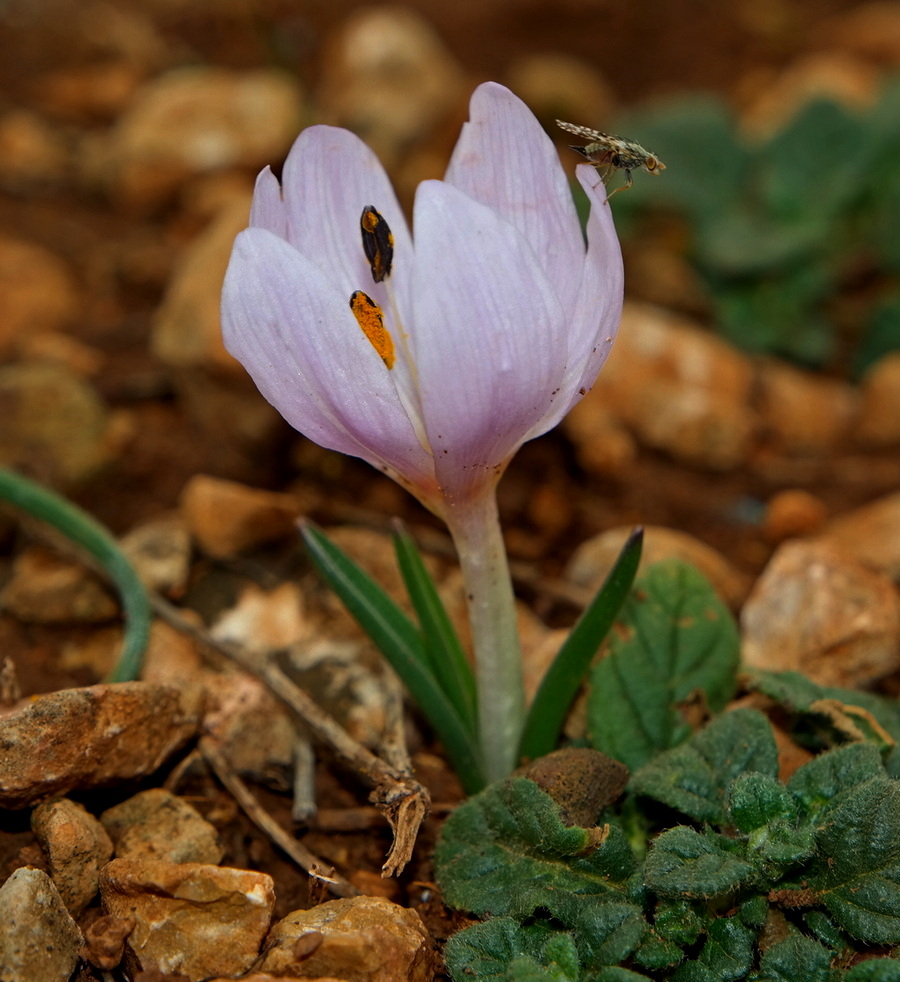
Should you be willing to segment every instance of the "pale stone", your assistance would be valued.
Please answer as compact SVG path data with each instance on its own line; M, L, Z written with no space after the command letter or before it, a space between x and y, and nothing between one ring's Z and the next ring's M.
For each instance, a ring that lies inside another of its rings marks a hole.
M176 863L194 863L217 864L222 860L223 852L215 827L205 820L189 802L162 788L153 788L139 793L102 813L100 821L113 842L116 858L163 860Z
M76 966L82 941L81 933L62 901L50 877L41 870L23 867L14 871L0 889L0 978L5 982L68 982Z
M787 489L772 496L767 503L761 527L762 535L768 543L777 544L791 538L813 534L822 528L827 518L827 508L821 500L806 490L800 489Z
M47 859L51 876L67 909L76 917L85 909L97 893L100 869L112 856L112 842L100 822L80 805L64 798L40 805L32 812L31 825Z
M297 584L287 581L270 590L265 590L251 583L244 587L234 605L222 612L211 627L210 635L221 642L237 645L247 653L269 655L272 651L286 648L311 637L312 629L305 616L303 594Z
M42 246L5 236L0 236L0 355L7 359L14 351L19 342L37 333L60 330L73 320L78 310L79 296L72 272L63 260Z
M885 573L896 583L900 583L900 492L895 492L845 514L836 517L827 523L821 535L822 540L837 546L860 562Z
M876 447L900 446L900 351L895 351L885 356L869 369L861 383L861 406L855 436L861 445Z
M749 667L769 670L801 672L821 685L859 688L900 668L900 600L888 577L866 567L833 546L823 542L798 540L785 543L776 551L745 604L741 614L743 662Z
M0 608L26 623L58 624L63 623L103 623L117 616L119 608L107 589L92 571L77 563L64 559L42 547L34 546L23 550L14 561L11 576L0 592Z
M728 470L745 463L756 438L759 420L749 404L755 379L751 361L719 339L685 319L647 304L626 303L617 338L596 386L573 409L564 425L572 438L584 443L589 428L583 417L604 410L614 415L634 433L640 443L666 452L682 461L716 470Z
M265 69L240 73L216 67L196 66L176 69L155 78L140 89L113 132L109 148L110 181L120 198L130 205L140 208L152 207L167 199L189 176L236 167L256 169L283 158L301 126L304 100L297 81L285 73Z
M275 924L269 933L266 953L259 969L280 976L292 973L308 978L320 976L336 976L348 982L432 982L437 965L434 943L416 911L401 907L383 898L362 896L329 901L309 910L294 911ZM303 946L303 938L311 943Z
M152 773L178 748L198 732L203 708L196 689L177 689L142 681L68 689L32 697L0 717L0 807L21 808L73 790L103 786Z
M17 363L0 368L0 403L3 407L3 425L0 429L0 464L13 467L57 488L65 489L83 482L95 474L121 450L114 422L98 393L88 382L61 364L45 363Z
M846 383L794 368L783 363L770 360L764 363L759 373L759 408L766 434L782 454L826 454L848 435L857 415L859 398L855 389Z
M155 969L163 973L184 975L193 982L217 975L235 977L247 971L257 959L261 943L268 928L275 900L272 878L262 873L202 864L115 858L102 870L100 888L105 911L118 917L133 917L136 925L126 941L125 963L133 973Z
M641 576L655 563L670 559L680 560L696 568L711 584L723 602L733 609L738 608L746 597L749 587L748 579L716 550L686 533L660 526L645 526L642 554L637 576ZM587 540L575 551L566 568L565 577L567 581L583 588L592 595L599 589L613 566L633 529L629 526L621 526L599 534Z
M596 404L596 400L589 396L590 404L583 409L579 408L584 403L579 403L565 419L564 428L575 447L578 462L589 473L600 476L615 476L622 473L623 469L637 458L638 451L637 444L633 436L612 411Z
M297 536L296 523L299 516L298 502L292 496L251 487L236 482L200 474L189 479L181 494L180 509L192 537L205 552L217 558L230 558L249 548L274 540Z
M186 587L191 561L191 547L190 534L183 521L178 514L168 514L138 526L121 538L119 545L142 581L148 589L164 594L180 594Z
M359 7L342 20L337 31L326 39L321 62L321 81L316 101L326 122L346 127L360 135L389 166L452 114L464 109L469 87L462 70L429 21L411 9L395 6Z

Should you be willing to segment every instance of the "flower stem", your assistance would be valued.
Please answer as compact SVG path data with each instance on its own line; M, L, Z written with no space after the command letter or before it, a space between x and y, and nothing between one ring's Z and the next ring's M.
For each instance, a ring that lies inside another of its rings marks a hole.
M506 553L500 526L495 493L493 487L477 499L447 510L444 516L456 546L465 587L476 667L478 706L479 736L486 778L490 782L506 777L514 768L525 715L521 657L514 597Z

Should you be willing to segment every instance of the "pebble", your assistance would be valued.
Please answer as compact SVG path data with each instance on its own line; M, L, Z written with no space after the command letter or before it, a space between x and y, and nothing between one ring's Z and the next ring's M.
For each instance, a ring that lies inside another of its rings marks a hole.
M68 623L97 624L109 621L118 615L119 607L107 588L94 573L82 565L63 558L40 546L32 546L25 549L16 556L10 577L0 592L0 608L25 623L60 624Z
M869 369L861 382L861 406L854 436L861 445L868 447L900 447L900 351L895 351L883 357Z
M0 464L16 468L36 479L62 490L82 484L111 462L122 449L117 417L112 416L92 385L61 363L19 363L0 368L0 403L3 407L3 425L0 429Z
M192 176L232 168L256 169L282 160L299 130L304 111L304 97L298 82L288 74L273 70L237 72L211 66L194 66L165 72L140 88L115 126L108 147L108 181L121 202L141 212L151 209L166 201Z
M767 360L761 366L758 379L759 389L758 406L764 429L778 452L784 455L806 454L824 456L848 436L858 411L859 395L856 389L847 383L800 370L773 360Z
M141 792L102 813L100 820L112 843L117 858L160 860L176 863L191 863L218 864L224 855L216 829L186 800L162 788L152 788Z
M836 517L827 523L821 535L823 540L836 546L862 563L886 574L896 583L900 583L900 492L895 492L845 514Z
M212 637L221 642L239 645L246 653L260 654L267 658L274 650L283 649L309 638L313 632L305 614L303 593L297 584L288 580L269 591L251 583L243 588L236 602L219 616L210 629Z
M64 905L57 890L49 876L41 870L23 867L14 871L0 889L0 925L0 979L9 982L68 982L76 966L82 941L81 932Z
M0 719L0 808L22 808L74 790L103 786L153 773L174 751L198 732L203 707L196 689L176 689L143 681L69 689L30 697Z
M62 798L38 806L32 813L31 825L48 861L50 874L64 904L74 917L78 917L97 894L100 868L111 858L113 846L109 836L98 820L81 805L66 798Z
M59 184L64 178L68 161L68 152L65 142L57 131L46 123L41 116L26 109L16 108L0 114L0 185L13 192L22 192ZM71 276L66 269L65 274L70 280Z
M828 514L826 505L817 497L804 489L788 489L774 494L767 503L761 527L762 536L769 544L778 544L788 539L814 534L824 526Z
M900 600L892 583L885 575L867 567L830 544L819 541L794 540L780 546L757 581L740 615L744 665L767 670L801 672L820 685L859 688L900 669Z
M411 909L401 907L384 898L361 896L325 902L311 909L294 911L273 925L266 942L266 953L259 968L279 977L292 972L305 978L332 976L354 982L431 982L438 965L434 944L418 913Z
M599 400L589 397L578 403L564 419L563 428L574 445L579 464L589 473L602 477L615 477L637 458L638 448L635 438L612 411L596 404Z
M691 321L647 304L626 303L616 342L595 386L569 415L579 421L566 431L580 444L603 436L603 419L591 435L590 418L599 411L609 412L632 431L641 444L664 451L682 462L724 472L744 463L756 438L759 420L750 404L755 372L749 359Z
M739 608L748 594L750 584L746 577L716 550L684 532L660 526L645 526L642 556L637 575L642 576L652 564L669 559L676 559L691 564L708 579L724 603L733 609ZM629 526L621 526L599 534L587 540L575 551L565 570L565 580L593 593L599 589L616 560L633 528Z
M191 564L191 546L190 533L181 517L176 513L164 515L136 527L121 538L119 545L147 589L169 596L179 596L185 591Z
M464 115L470 87L463 71L430 22L418 12L398 6L360 7L344 18L336 31L326 38L321 61L321 82L315 98L323 121L351 129L365 140L389 168L408 150L449 118Z
M263 490L213 476L198 474L191 478L182 491L179 504L181 513L192 537L203 551L216 558L233 558L244 551L271 541L297 537L296 522L299 516L299 503L290 495Z
M51 251L39 245L6 236L0 236L0 355L6 360L14 353L19 343L37 334L61 330L75 319L80 305L79 291L72 272L65 262ZM4 134L0 129L0 146Z
M131 973L156 969L162 973L180 974L195 982L218 975L234 977L244 974L256 961L261 943L268 929L275 901L273 881L267 874L198 863L171 863L159 860L113 859L101 873L100 890L105 912L121 918L133 918L136 926L127 939L124 962Z

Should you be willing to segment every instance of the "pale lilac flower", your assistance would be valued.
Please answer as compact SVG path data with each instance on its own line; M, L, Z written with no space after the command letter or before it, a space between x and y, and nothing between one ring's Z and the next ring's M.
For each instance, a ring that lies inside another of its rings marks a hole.
M579 178L592 204L585 245L569 187L552 142L527 107L505 87L489 82L478 87L444 180L425 180L416 191L411 234L386 174L371 150L349 131L318 125L302 131L286 160L280 185L268 167L258 177L249 227L238 236L225 281L221 307L226 348L242 362L264 395L296 429L321 445L362 458L393 476L441 516L490 491L520 444L551 429L594 382L615 337L622 305L624 269L604 186L592 167L579 167ZM360 215L369 205L381 213L393 233L395 249L391 276L376 284L361 242ZM355 318L348 301L361 290L380 308L396 354L390 369Z

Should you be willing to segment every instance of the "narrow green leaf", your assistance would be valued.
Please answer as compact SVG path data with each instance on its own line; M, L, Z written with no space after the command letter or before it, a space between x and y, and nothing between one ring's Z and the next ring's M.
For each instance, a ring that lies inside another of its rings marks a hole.
M597 830L562 824L557 803L533 782L520 776L494 784L458 807L444 825L435 854L436 876L447 904L476 913L528 917L541 907L566 921L589 901L619 895L616 883L623 884L634 868L634 859L623 832L613 824L601 842Z
M662 833L654 840L648 853L643 872L645 882L650 889L661 895L680 899L708 897L730 893L744 884L754 871L751 865L725 847L722 837L710 833L702 834L687 826L677 826Z
M767 718L756 710L742 708L721 715L682 745L660 754L632 776L630 787L636 793L656 799L699 821L726 824L726 794L732 781L744 772L753 771L773 778L778 772L777 750L771 726Z
M618 616L624 627L610 634L610 653L591 670L588 709L588 730L594 747L625 763L634 771L660 751L677 745L689 736L690 729L678 707L702 690L712 711L722 710L735 690L740 641L732 617L703 576L685 563L669 561L656 564L638 581Z
M640 560L644 530L636 529L628 538L614 566L590 605L586 608L556 656L544 677L528 713L520 747L520 758L534 759L550 752L556 747L565 717L597 651L606 636L631 588Z
M429 573L410 535L398 520L394 528L393 540L400 570L410 598L418 618L431 671L474 737L477 731L476 687L475 678L460 641Z
M109 532L91 516L71 502L15 472L0 467L0 498L55 528L94 558L118 590L125 616L126 628L119 660L107 677L106 682L122 682L136 679L140 673L152 618L149 600L143 584Z
M311 557L321 574L377 646L406 685L419 708L427 718L442 742L466 791L472 794L484 785L479 752L470 731L430 670L421 636L412 622L385 592L372 579L321 532L309 523L302 523L301 532Z

